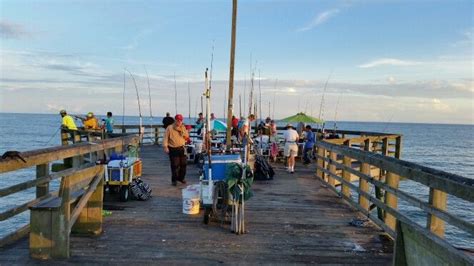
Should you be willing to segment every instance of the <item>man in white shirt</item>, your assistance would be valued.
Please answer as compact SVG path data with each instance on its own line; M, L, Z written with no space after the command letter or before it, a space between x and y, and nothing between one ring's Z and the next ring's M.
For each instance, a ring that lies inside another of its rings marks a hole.
M293 127L291 124L287 124L286 129L287 129L284 134L283 137L285 141L284 154L288 159L287 158L288 164L288 172L293 173L294 173L295 159L296 156L298 152L298 145L297 145L299 138L299 136L296 130L295 131Z

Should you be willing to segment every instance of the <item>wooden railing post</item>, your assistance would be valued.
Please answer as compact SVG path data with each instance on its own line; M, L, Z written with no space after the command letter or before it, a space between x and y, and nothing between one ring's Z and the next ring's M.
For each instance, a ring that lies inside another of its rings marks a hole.
M321 170L320 169L325 167L325 161L321 158L319 157L325 157L326 151L324 148L318 147L317 150L318 157L317 160L317 164L318 168L316 172L317 177L321 178L323 181L325 177L325 173Z
M69 222L70 218L70 207L71 207L69 203L70 199L70 181L69 176L62 177L61 192L61 206L59 211L52 213L52 222L51 226L53 231L52 236L53 247L51 250L51 254L53 258L69 258L70 254L69 252L70 242Z
M431 188L430 187L429 200L429 204L441 210L446 210L447 204L447 195L445 192ZM440 237L444 237L445 227L445 222L441 219L431 214L428 214L427 223L427 228L435 234L439 236Z
M41 178L46 176L49 175L49 164L47 163L45 164L37 165L36 168L36 178ZM44 184L38 185L36 187L36 198L38 198L47 195L49 192L49 182Z
M69 134L66 130L62 129L61 130L61 144L64 146L68 145L69 135Z
M346 197L350 197L351 193L350 191L350 187L344 184L342 184L342 194L346 196ZM348 171L344 169L343 168L342 176L343 174L343 179L348 182L351 182L351 173ZM344 155L343 160L343 164L347 167L352 167L351 163L352 159L349 157ZM344 142L344 146L345 145L350 147L350 140L348 140Z
M154 128L154 144L157 145L159 144L159 128L158 126Z
M400 178L399 176L393 173L389 172L387 172L386 177L386 184L392 188L397 189L398 189ZM398 205L398 200L397 196L391 193L387 192L385 192L385 204L392 208L396 210ZM397 229L396 228L396 219L394 216L387 212L385 212L385 216L384 218L385 224L386 224L393 230Z
M395 152L395 158L400 159L401 157L402 141L402 136L398 136L397 138L396 136Z
M336 165L332 163L330 164L329 165L329 171L334 174L336 175ZM328 181L331 186L335 187L335 178L334 178L329 175L328 176ZM330 158L332 161L336 161L337 159L337 154L335 152L331 151L330 152Z
M359 198L358 200L359 204L363 209L368 210L369 210L370 206L370 201L366 197L359 194ZM361 191L369 193L369 185L368 181L362 178L359 178L359 187ZM361 173L362 173L369 176L371 175L370 170L370 165L362 161L360 169ZM369 138L364 141L364 150L366 151L370 151L370 147L371 143Z

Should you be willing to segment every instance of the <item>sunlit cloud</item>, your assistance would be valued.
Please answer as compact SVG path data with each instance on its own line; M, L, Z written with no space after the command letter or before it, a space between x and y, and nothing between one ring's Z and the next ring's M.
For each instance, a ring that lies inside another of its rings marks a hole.
M318 14L305 26L301 28L297 29L297 32L307 31L312 29L324 23L334 16L340 12L340 10L338 9L329 9L331 10L327 10Z
M377 59L360 65L357 67L362 68L372 68L384 66L410 66L419 65L423 63L421 62L414 61L408 60L404 60L392 58L380 58L382 59Z

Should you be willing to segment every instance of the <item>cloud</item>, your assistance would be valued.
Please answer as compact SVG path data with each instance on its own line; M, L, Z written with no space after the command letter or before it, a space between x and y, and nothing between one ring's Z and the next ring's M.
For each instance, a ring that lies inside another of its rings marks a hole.
M21 39L26 38L31 36L31 33L26 30L23 25L18 24L3 20L4 21L0 21L0 38L5 39Z
M329 9L331 10L327 10L318 14L305 26L301 28L297 29L297 32L307 31L312 29L322 24L328 20L333 17L341 11L338 9Z
M471 29L467 29L459 33L462 35L462 38L459 40L452 43L452 46L456 48L464 47L468 47L472 49L472 46L474 42L474 28L469 28Z
M407 60L403 60L392 58L380 58L382 59L377 59L364 64L357 66L360 68L373 68L383 66L408 66L419 65L423 63L421 62Z

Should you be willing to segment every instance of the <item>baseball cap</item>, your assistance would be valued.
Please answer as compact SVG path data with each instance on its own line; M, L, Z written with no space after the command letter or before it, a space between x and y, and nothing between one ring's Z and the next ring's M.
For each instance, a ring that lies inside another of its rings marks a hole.
M183 121L183 116L181 114L177 114L175 117L175 119L179 121Z

